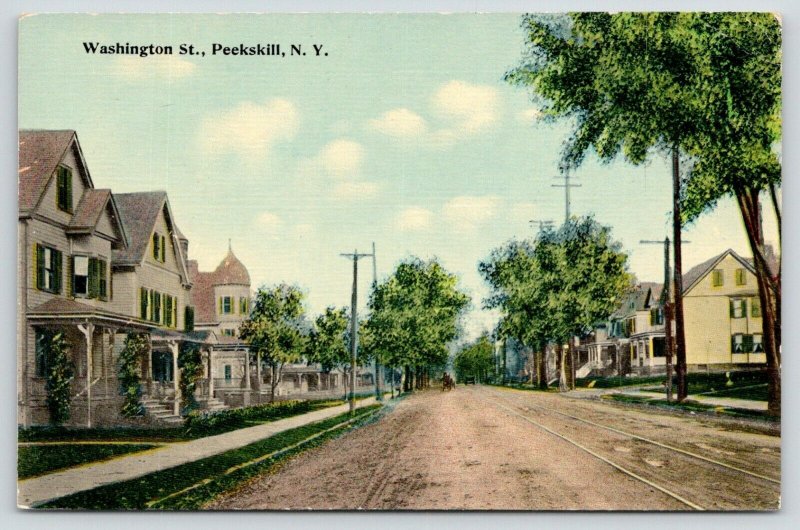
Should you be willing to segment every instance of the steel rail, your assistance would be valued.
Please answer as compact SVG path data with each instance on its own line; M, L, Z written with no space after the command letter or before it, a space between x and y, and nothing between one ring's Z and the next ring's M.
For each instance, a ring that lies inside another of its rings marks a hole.
M565 413L553 408L545 407L540 405L526 404L526 406L543 410L553 413L590 425L607 430L669 450L733 471L747 475L766 481L780 485L781 481L770 477L749 471L729 464L670 445L647 438L588 420L580 417Z
M498 407L536 426L550 434L559 438L569 443L611 466L623 473L651 487L656 489L696 511L706 511L704 508L657 484L621 466L566 436L554 431L522 414L513 409L494 400L490 400Z

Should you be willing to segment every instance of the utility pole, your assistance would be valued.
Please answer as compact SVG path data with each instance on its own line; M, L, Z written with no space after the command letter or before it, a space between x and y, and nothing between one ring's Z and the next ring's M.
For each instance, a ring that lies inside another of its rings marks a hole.
M380 386L380 366L378 356L376 351L375 356L375 383L376 401L383 401L383 393ZM375 243L373 240L372 245L372 252L373 274L373 290L377 288L377 279L376 256Z
M676 352L678 387L678 401L682 401L687 398L688 392L686 379L687 371L686 346L685 340L684 317L682 296L683 292L682 275L681 227L680 192L679 151L676 146L672 152L673 194L673 234L674 256L674 308Z
M664 246L664 282L662 294L664 301L665 350L666 362L666 392L667 402L672 401L673 395L672 379L673 369L673 356L675 352L675 344L673 334L672 323L674 319L673 312L673 305L670 294L670 267L669 263L670 257L670 240L668 236L663 241L651 240L641 240L639 244L658 244ZM690 241L682 241L682 243L690 243Z
M351 355L351 390L349 398L349 410L351 414L355 411L355 397L356 375L357 351L357 343L358 323L357 318L358 262L359 258L372 256L372 254L359 254L356 249L352 254L343 253L339 255L353 260L353 283L351 301L351 339L350 343Z
M565 189L565 222L569 221L570 215L570 207L571 203L570 194L570 189L573 188L581 187L581 184L570 184L571 177L570 176L569 169L566 169L563 176L557 177L553 177L555 178L564 180L564 184L552 184L551 187L561 187Z

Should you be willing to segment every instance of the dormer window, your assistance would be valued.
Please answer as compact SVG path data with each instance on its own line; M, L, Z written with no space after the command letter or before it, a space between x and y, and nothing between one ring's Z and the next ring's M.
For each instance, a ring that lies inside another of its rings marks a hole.
M56 171L57 175L57 194L56 192L57 207L61 210L72 214L72 174L69 168L59 166Z
M154 232L152 241L153 253L153 258L157 261L163 263L165 262L166 252L165 248L166 244L164 235Z

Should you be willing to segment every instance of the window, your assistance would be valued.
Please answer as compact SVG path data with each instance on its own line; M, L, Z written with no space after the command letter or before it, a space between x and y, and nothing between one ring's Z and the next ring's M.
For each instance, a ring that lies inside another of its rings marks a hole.
M157 261L164 263L166 255L166 243L165 236L158 233L154 231L152 240L153 254L153 258Z
M236 335L235 333L235 329L223 329L223 335L226 336L234 337Z
M233 311L233 297L229 296L225 296L220 298L219 303L219 312L222 314L231 314Z
M245 315L249 314L249 302L248 298L244 297L240 297L239 300L239 313Z
M663 308L657 307L659 308L654 308L650 310L650 326L660 325L664 325L664 317Z
M72 260L73 282L73 294L77 296L88 296L89 272L89 258L86 256L73 256Z
M763 351L763 347L761 344L761 335L739 334L732 335L732 353L736 354L749 353L756 351L756 336L757 338L759 351Z
M738 268L735 272L735 284L738 286L743 286L747 284L746 270L743 268Z
M719 269L712 270L711 278L713 287L720 287L724 285L724 281L723 270Z
M746 304L745 299L735 298L730 300L730 316L733 318L744 318L746 315Z
M36 257L35 262L36 287L40 290L46 291L57 294L61 292L62 253L57 250L37 244L34 248Z
M57 206L60 210L71 213L72 211L72 176L71 171L67 168L60 165L57 169L57 199Z
M47 373L47 349L48 343L52 338L52 333L46 330L35 328L35 373L36 377L46 377Z
M756 297L750 299L751 311L751 317L761 317L761 310L760 299Z
M744 353L744 340L743 342L744 336L741 334L736 334L732 336L732 353L738 354L739 353Z
M173 365L171 352L153 351L152 356L152 372L154 381L163 382L169 382L173 381Z
M231 381L232 377L231 365L224 365L224 375L225 381Z
M753 345L752 352L755 353L764 353L762 338L762 334L754 334L752 337L752 341Z

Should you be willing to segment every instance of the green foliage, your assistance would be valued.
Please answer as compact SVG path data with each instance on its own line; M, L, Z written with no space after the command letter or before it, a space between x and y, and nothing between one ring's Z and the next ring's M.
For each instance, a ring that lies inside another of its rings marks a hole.
M467 377L475 377L477 381L484 382L488 381L490 375L494 368L494 351L492 343L488 335L484 334L472 343L465 346L456 354L454 361L454 367L456 372L456 376L459 381L463 381Z
M572 336L587 333L597 321L605 318L616 308L625 292L629 289L632 279L627 270L627 256L622 250L620 244L612 239L610 228L600 225L591 217L573 217L558 230L543 229L534 241L511 241L505 246L494 250L488 259L479 265L479 270L492 288L492 295L485 301L487 308L502 309L501 333L514 338L524 344L539 347L548 342L565 341Z
M180 383L181 403L184 414L196 409L198 406L195 396L195 392L197 383L203 376L203 368L201 351L198 344L185 342L181 344L178 357L178 365L181 370Z
M314 327L311 331L308 342L307 359L310 363L320 363L323 371L328 372L335 368L347 366L351 363L350 354L347 346L349 337L348 331L349 319L346 309L342 308L327 307L325 312L317 317L314 323Z
M370 356L378 356L382 364L392 367L413 366L420 368L440 368L446 366L449 355L448 345L458 337L460 317L470 303L469 297L457 289L458 278L448 272L434 259L426 262L415 257L399 264L390 278L375 287L369 301L370 315L364 326L364 349Z
M106 445L94 443L90 444L54 444L35 446L19 446L18 451L18 458L17 467L19 479L34 477L66 468L91 462L95 462L130 453L137 452L153 448L157 444L110 444Z
M44 352L47 367L45 388L47 393L46 402L49 413L50 423L54 425L62 424L69 419L71 398L71 383L74 377L74 367L67 355L67 342L62 332L56 332L45 339Z
M270 288L261 288L257 291L249 318L243 322L240 328L240 338L248 343L252 354L260 354L262 362L273 369L272 385L273 397L285 364L299 362L307 349L307 326L303 304L304 295L299 288L285 284L280 284Z
M135 417L143 415L144 408L140 401L142 393L141 385L140 364L143 356L149 352L149 345L146 335L137 333L127 333L119 359L119 374L120 392L124 399L121 411L124 417Z
M563 150L563 165L578 166L591 147L606 161L622 153L632 163L644 162L651 148L682 150L691 169L684 177L682 193L683 222L690 221L715 205L719 198L750 188L762 190L780 181L780 162L775 147L781 136L781 30L779 20L771 13L575 13L568 15L525 15L522 25L527 33L526 55L520 65L505 74L509 82L529 87L549 118L574 117L577 128Z
M352 418L351 414L347 412L326 420L285 431L260 441L220 454L146 475L135 479L115 483L80 492L45 503L37 508L50 509L54 508L94 510L140 510L149 508L160 509L198 509L206 502L222 492L232 489L249 479L274 468L275 464L345 431L348 426L329 432L311 442L255 464L227 473L233 467L248 463L264 455L282 450ZM163 500L166 496L193 486L207 479L209 483L182 495ZM363 418L381 407L380 404L357 409L357 418ZM359 421L349 424L350 429L359 425Z
M314 402L306 401L291 400L291 401L276 402L248 407L223 410L210 413L191 413L185 417L184 424L187 434L194 436L206 436L250 426L249 422L262 421L271 421L304 413L316 408Z

